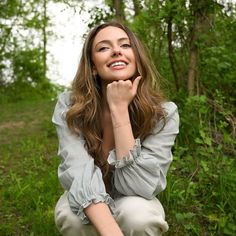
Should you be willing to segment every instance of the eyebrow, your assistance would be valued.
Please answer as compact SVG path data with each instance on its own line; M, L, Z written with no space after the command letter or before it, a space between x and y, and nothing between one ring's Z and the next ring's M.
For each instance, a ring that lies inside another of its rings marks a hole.
M96 48L97 46L98 45L102 43L106 43L110 44L112 42L109 40L103 40L99 41L95 46ZM130 41L129 40L129 38L127 37L121 37L123 38L119 38L118 41L119 42L126 40Z

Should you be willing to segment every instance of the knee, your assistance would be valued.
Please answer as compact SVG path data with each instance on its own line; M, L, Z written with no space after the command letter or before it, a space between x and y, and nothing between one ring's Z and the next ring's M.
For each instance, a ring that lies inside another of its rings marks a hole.
M127 230L135 232L139 232L148 227L149 225L149 220L146 216L145 218L145 212L134 208L133 209L131 205L127 208L121 210L123 211L119 211L118 215L117 216L117 220L122 229L125 231Z
M117 200L117 220L121 227L125 232L127 231L136 233L141 232L150 231L154 232L165 231L169 228L164 218L164 212L162 207L159 201L151 200L147 200L143 198L139 197L125 197ZM151 234L154 235L160 235L158 234Z
M142 231L148 227L149 227L149 220L146 218L142 216L141 212L138 213L138 214L134 212L133 213L128 211L124 211L123 214L121 214L117 221L119 222L119 224L124 231L125 232L127 231L138 232Z
M80 219L72 212L67 209L61 209L57 211L55 209L55 222L58 229L61 234L66 235L66 233L64 232L71 231L79 232L81 225Z
M72 212L68 203L66 196L63 195L59 200L55 208L54 215L56 225L59 231L62 235L75 235L71 232L79 232L82 225L82 223L79 217Z

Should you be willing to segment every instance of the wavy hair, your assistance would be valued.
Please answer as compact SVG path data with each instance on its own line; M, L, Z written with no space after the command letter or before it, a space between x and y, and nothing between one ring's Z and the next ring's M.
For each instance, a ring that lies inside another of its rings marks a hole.
M136 59L137 69L137 74L141 75L142 79L140 80L136 95L129 106L129 113L134 137L143 140L147 135L151 133L157 121L164 117L164 113L160 103L163 101L163 96L159 89L159 75L149 55L141 42L134 33L125 26L117 22L109 22L100 25L91 30L86 39L83 48L81 58L75 78L72 85L71 102L71 106L67 113L66 118L69 129L74 133L83 135L88 152L94 159L96 164L102 169L103 177L106 177L108 168L107 162L102 159L102 137L101 118L102 110L101 106L102 96L100 86L100 79L98 75L96 76L93 75L92 48L95 37L99 31L109 26L117 27L125 31L129 38Z

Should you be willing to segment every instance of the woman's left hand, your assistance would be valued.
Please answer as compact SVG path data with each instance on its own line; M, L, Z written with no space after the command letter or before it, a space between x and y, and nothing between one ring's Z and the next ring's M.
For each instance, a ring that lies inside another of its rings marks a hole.
M139 76L135 78L133 82L130 80L123 80L115 81L107 85L107 99L109 106L110 110L117 108L128 108L128 106L135 96L137 92L137 90L141 76Z

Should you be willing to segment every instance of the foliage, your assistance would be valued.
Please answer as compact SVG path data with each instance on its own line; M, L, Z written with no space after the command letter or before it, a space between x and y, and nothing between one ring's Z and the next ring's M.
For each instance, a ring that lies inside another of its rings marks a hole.
M11 77L11 81L0 88L0 104L8 102L23 100L38 100L44 98L54 98L59 91L63 90L62 86L52 84L45 76L41 50L38 48L33 49L29 49L17 50L13 59L12 60L12 67L13 73Z
M235 146L235 139L229 134L231 129L229 119L231 111L216 110L216 105L210 106L206 96L196 96L188 98L180 107L181 123L181 133L178 137L174 152L174 161L169 172L167 190L162 193L160 197L166 209L167 215L170 225L169 235L234 235L236 231L234 223L236 219L236 206L235 202L236 192L236 162L235 157L236 153Z
M208 38L206 35L201 38L201 44L202 50L200 55L201 59L199 65L201 71L201 80L203 85L205 89L208 88L213 91L207 91L211 93L217 89L227 97L235 98L236 94L234 89L236 81L236 69L234 66L236 59L236 47L234 41L236 36L235 33L236 27L235 14L232 18L222 13L219 13L214 22L214 27L208 34Z
M57 178L57 166L59 162L56 153L58 143L54 127L51 124L51 115L55 102L48 100L42 100L37 102L33 101L10 103L1 105L0 124L0 130L1 134L0 139L1 144L0 149L0 171L1 175L0 186L0 200L2 203L0 210L0 235L58 235L54 224L53 209L58 198L62 191Z
M1 30L0 33L0 90L0 102L4 102L21 99L22 100L47 97L54 97L58 86L51 84L46 75L47 69L47 38L50 33L46 28L49 26L49 20L46 12L47 0L42 1L34 0L26 1L8 0L0 3L1 8L0 19Z

